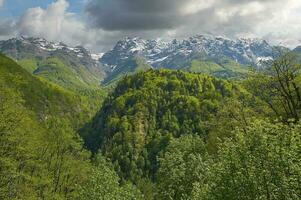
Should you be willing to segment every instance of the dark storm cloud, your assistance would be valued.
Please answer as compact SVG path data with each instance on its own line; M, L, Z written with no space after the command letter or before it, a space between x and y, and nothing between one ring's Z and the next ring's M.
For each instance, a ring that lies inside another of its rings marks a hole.
M174 27L183 21L178 15L178 10L185 4L184 0L140 0L91 0L86 7L86 11L92 21L92 25L108 30L137 30L144 29L142 30L157 29L168 29Z
M263 0L259 1L251 0L90 0L86 7L86 12L88 15L92 26L106 30L144 30L167 29L177 28L186 24L201 21L205 21L211 23L218 23L222 20L217 18L217 13L219 9L238 7L255 2L264 3L274 1L272 0ZM232 17L237 17L238 13L234 13Z

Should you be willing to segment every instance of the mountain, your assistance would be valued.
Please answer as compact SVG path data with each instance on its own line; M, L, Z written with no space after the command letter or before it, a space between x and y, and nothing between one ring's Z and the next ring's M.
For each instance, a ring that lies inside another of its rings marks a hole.
M124 186L119 184L119 178L108 162L100 155L93 162L90 154L84 147L77 130L90 118L96 108L91 108L92 102L81 96L73 93L31 74L9 58L0 54L0 166L0 199L6 200L11 199L21 199L25 200L40 199L96 199L100 196L106 199L143 199L131 197L141 193L130 184Z
M194 72L204 72L223 77L231 77L246 73L249 68L246 66L260 67L262 61L272 60L275 56L276 47L269 44L264 40L258 39L239 39L233 40L221 37L216 37L209 35L198 35L184 40L173 40L170 42L165 42L161 40L146 40L139 38L126 38L118 42L112 50L104 54L100 60L103 65L110 68L112 73L117 70L127 67L127 60L135 57L139 57L145 59L147 64L151 65L155 69L163 68L170 69L182 69Z
M300 54L301 50L301 46L297 46L293 51L294 52L299 52Z
M71 124L78 128L84 124L94 113L95 105L91 102L87 98L58 86L38 77L34 76L28 72L11 59L1 54L0 55L0 65L1 87L5 88L9 88L22 97L24 102L24 106L29 110L35 113L37 118L42 121L46 120L50 116L62 117L66 120L69 120Z
M284 65L265 68L266 72L255 72L246 80L227 80L208 75L202 72L228 78L241 75L246 67L227 56L211 56L200 54L189 61L190 65L175 70L163 69L151 65L147 58L135 53L124 60L109 73L107 85L121 79L100 108L98 99L85 96L78 93L78 87L89 92L93 85L79 83L84 73L90 72L85 65L70 65L61 56L71 57L60 52L58 56L35 57L35 49L23 49L23 44L15 48L16 56L20 56L18 63L0 53L0 199L82 199L144 199L148 200L159 199L272 199L298 199L300 195L301 159L300 148L301 144L300 109L300 66L291 61L289 56L283 56L276 62ZM101 58L101 54L89 57ZM189 73L184 70L203 73ZM84 134L82 142L79 133ZM99 111L91 121L95 111Z
M248 72L251 66L256 68L261 67L262 62L274 59L277 55L278 48L269 44L264 40L258 39L239 39L233 40L226 38L209 35L196 35L196 36L181 40L174 40L167 42L159 39L153 40L147 40L140 38L131 38L127 37L117 42L113 49L104 53L93 54L81 46L71 47L63 43L54 43L41 38L20 37L4 41L0 41L0 52L16 60L22 66L30 72L38 76L43 77L67 89L84 91L88 88L97 88L102 83L107 85L115 82L125 75L132 74L142 70L146 70L152 68L157 69L161 68L208 74L218 77L227 78L240 78L245 76Z
M143 58L135 56L125 60L123 63L123 67L119 67L109 73L109 74L103 82L105 85L109 85L115 83L116 83L123 77L127 75L131 75L136 73L138 72L145 71L152 68L152 66L148 64L146 60Z
M100 83L104 76L104 73L101 65L98 60L101 55L97 54L92 54L87 50L80 46L74 47L70 47L62 43L54 43L41 38L19 37L21 38L14 38L4 41L0 41L0 52L14 59L27 70L35 75L43 77L65 88L73 90L83 90L91 87L96 88L100 85Z

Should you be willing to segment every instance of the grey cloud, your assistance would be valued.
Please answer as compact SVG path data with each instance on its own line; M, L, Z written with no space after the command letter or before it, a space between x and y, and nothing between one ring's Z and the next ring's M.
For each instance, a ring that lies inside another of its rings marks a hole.
M87 4L86 8L86 12L90 18L93 26L107 30L137 30L166 29L170 29L176 27L185 22L185 19L181 11L182 8L196 1L194 0L148 0L92 0Z
M186 25L188 23L193 23L194 21L203 20L199 18L210 11L209 15L206 17L209 22L215 23L215 22L219 23L221 19L217 19L216 11L220 9L238 7L255 2L262 4L274 1L272 0L264 0L260 1L252 0L90 0L86 7L86 12L93 27L100 28L106 30L154 30L171 29ZM237 17L237 14L232 16Z
M0 36L4 36L13 35L16 33L16 22L13 20L9 20L1 22L0 23Z

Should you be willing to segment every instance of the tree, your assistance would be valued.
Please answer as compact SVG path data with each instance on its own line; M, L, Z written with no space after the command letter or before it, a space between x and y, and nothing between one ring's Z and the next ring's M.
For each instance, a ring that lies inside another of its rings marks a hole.
M202 74L192 74L179 71L157 70L150 70L127 77L118 83L115 89L105 101L101 110L93 123L95 131L91 135L90 141L95 142L89 147L94 150L101 148L106 156L112 160L118 173L122 178L122 180L130 180L137 184L140 179L148 178L153 180L158 167L157 159L160 153L164 152L170 138L177 138L183 135L191 134L200 136L206 140L210 130L209 123L218 111L220 104L227 98L232 96L234 90L240 89L228 81L218 79Z
M35 131L39 132L40 130L36 122L32 120L32 114L24 108L22 99L16 91L2 86L0 79L0 156L0 199L33 199L38 197L34 191L34 180L30 177L28 172L31 168L31 164L30 160L35 154L35 150L34 145L38 137L39 136L34 134Z
M194 183L195 184L200 183L202 184L206 179L206 171L210 165L208 159L207 161L208 156L206 150L205 145L202 139L198 136L186 135L188 136L183 136L178 139L173 139L167 148L164 156L159 159L159 169L157 173L157 192L156 199L171 199L178 200L190 199Z
M301 66L298 62L296 58L293 53L288 53L275 60L271 65L272 66L266 68L266 70L261 73L257 74L247 81L245 85L255 95L261 98L270 108L273 111L277 118L282 118L283 121L286 122L290 119L294 119L296 123L298 120L299 122L301 109L300 80L299 81Z
M82 184L77 186L78 197L75 199L82 200L89 200L93 199L94 200L134 200L143 199L139 191L136 187L129 183L127 183L121 186L119 183L119 178L116 173L113 169L113 167L110 163L105 160L105 158L98 154L94 159L94 165L92 169L86 182Z
M300 152L301 142L301 125L284 125L280 123L272 123L261 121L254 121L245 131L240 129L235 131L236 137L225 142L219 151L218 158L208 174L208 180L207 184L199 184L194 187L193 195L193 199L214 199L218 200L233 199L243 199L247 200L260 199L265 199L270 200L275 199L286 199L295 200L300 199L301 195L301 156Z
M2 87L0 79L0 156L0 199L57 199L72 198L76 192L74 189L76 184L80 184L84 181L89 170L89 155L87 151L83 150L81 141L66 121L48 116L47 127L38 121L34 113L23 106L24 101L18 93L13 89Z
M225 139L233 137L233 131L237 128L239 128L245 131L245 130L254 119L262 119L266 118L269 114L268 108L264 102L257 97L246 91L240 88L240 92L236 92L232 97L226 98L224 102L220 105L217 114L211 118L210 123L210 127L208 139L206 142L208 147L208 151L211 153L217 152L219 144L223 143Z

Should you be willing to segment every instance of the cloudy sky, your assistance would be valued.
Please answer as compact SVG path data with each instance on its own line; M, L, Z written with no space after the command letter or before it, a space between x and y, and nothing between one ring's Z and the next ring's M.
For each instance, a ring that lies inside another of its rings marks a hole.
M21 35L41 37L54 41L62 41L70 45L82 45L96 52L104 51L111 48L117 40L126 36L137 36L145 38L159 38L167 39L188 37L197 34L210 34L232 38L241 37L257 37L265 39L274 44L280 44L291 47L301 44L301 0L0 0L0 39L5 39Z

